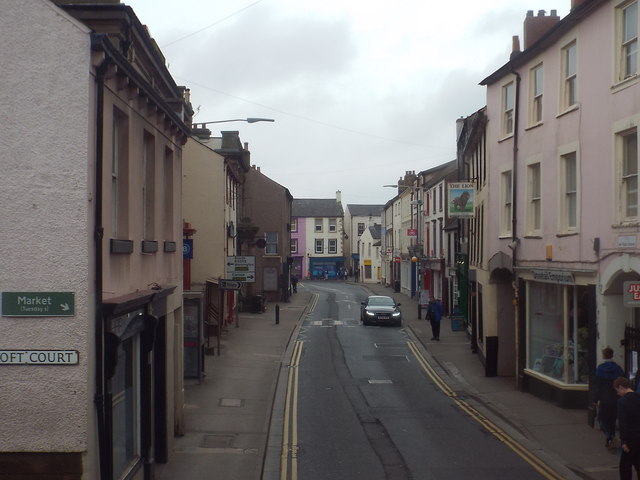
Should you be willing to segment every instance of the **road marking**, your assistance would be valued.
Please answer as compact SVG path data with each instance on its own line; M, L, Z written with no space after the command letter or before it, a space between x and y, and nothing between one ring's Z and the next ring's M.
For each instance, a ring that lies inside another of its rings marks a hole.
M281 480L288 480L289 456L291 459L291 480L297 480L298 470L297 462L298 442L297 424L298 382L298 369L303 343L302 341L296 341L289 366L289 371L285 403L282 450L281 453ZM291 443L288 439L291 438Z
M494 435L497 439L505 444L543 476L550 480L564 480L563 476L553 470L552 468L515 440L494 423L461 398L458 398L456 392L444 381L427 361L413 341L406 342L411 351L426 373L443 393L452 399L454 403L472 418L485 428L490 434Z

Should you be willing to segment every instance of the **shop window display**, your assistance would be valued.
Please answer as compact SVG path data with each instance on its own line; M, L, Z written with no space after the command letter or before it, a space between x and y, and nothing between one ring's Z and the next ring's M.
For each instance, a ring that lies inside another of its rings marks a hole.
M589 373L587 359L588 339L587 318L584 300L587 294L586 287L530 282L529 287L529 311L528 316L529 368L539 373L564 383L575 384L587 384Z

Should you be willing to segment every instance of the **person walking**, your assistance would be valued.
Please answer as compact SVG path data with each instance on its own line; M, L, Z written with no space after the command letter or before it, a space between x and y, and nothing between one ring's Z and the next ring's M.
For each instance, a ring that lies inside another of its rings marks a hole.
M293 293L297 293L297 288L298 280L296 275L291 275L291 281L292 289Z
M614 440L615 436L618 400L615 391L613 387L613 383L616 378L624 376L624 371L613 359L614 351L609 347L605 347L602 351L603 362L597 366L595 374L594 385L594 402L596 406L598 419L600 427L606 438L605 446L608 448L614 448Z
M631 388L631 383L628 378L621 376L614 380L613 387L619 398L617 404L617 415L620 432L621 446L621 452L619 466L619 474L621 480L632 480L633 476L633 468L636 470L637 478L640 478L640 393L634 392Z
M442 314L442 309L440 301L437 298L436 300L432 294L427 307L426 320L429 320L431 325L432 331L432 336L431 340L440 341L439 337L440 333L440 326Z

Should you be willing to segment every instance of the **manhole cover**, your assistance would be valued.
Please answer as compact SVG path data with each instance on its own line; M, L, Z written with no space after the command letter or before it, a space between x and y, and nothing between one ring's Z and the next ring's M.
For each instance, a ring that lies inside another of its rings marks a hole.
M234 399L222 398L224 399L220 399L219 406L224 407L242 407L242 403L243 403L241 399Z
M230 447L233 441L234 437L230 435L205 435L203 439L202 446L204 448L226 448Z

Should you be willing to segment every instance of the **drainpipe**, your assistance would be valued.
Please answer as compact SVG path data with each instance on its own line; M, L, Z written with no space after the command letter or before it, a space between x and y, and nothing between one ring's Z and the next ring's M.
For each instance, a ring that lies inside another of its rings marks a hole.
M512 239L510 247L512 251L512 272L514 295L515 333L516 343L515 341L516 377L516 388L523 389L523 367L521 364L520 353L521 349L520 340L521 333L520 324L519 285L517 272L516 268L517 264L517 248L519 244L519 239L517 233L517 182L518 176L517 174L519 141L519 106L521 77L517 71L511 71L516 78L515 99L515 113L514 124L513 147L512 172Z
M111 455L107 450L110 444L109 439L109 427L105 387L104 350L105 335L103 320L102 294L103 286L102 278L103 272L103 238L104 232L102 215L103 149L104 138L103 134L104 116L104 105L105 75L112 61L110 57L106 57L96 70L96 144L94 214L95 227L94 232L95 256L95 322L96 392L94 400L97 411L98 444L100 463L100 479L112 479Z

